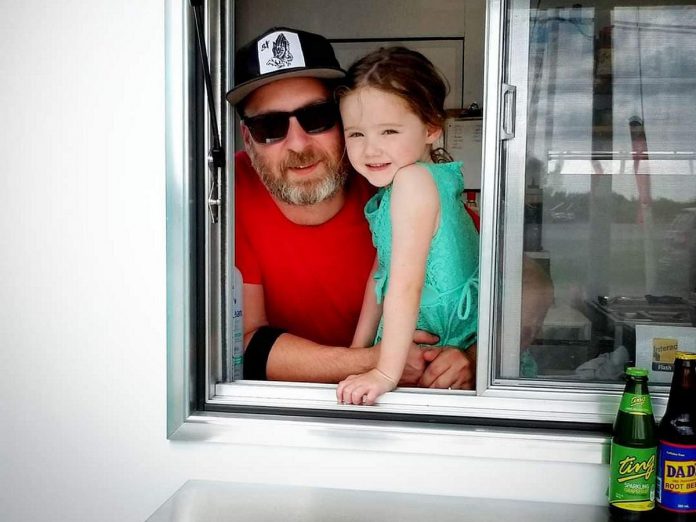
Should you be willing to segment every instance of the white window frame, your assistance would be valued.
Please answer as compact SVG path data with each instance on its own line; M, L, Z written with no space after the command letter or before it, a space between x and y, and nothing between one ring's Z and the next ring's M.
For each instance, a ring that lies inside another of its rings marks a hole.
M292 421L298 440L314 439L317 433L340 435L359 429L380 433L380 440L389 440L398 432L406 441L420 433L452 438L482 432L481 425L537 427L537 431L497 431L520 441L568 440L578 442L578 462L603 462L601 453L607 441L607 427L613 422L621 392L621 385L590 384L581 390L568 388L564 382L528 382L506 379L503 384L495 382L491 351L498 343L519 340L519 303L507 312L517 319L517 330L496 324L499 267L521 274L521 261L500 263L498 252L501 162L506 161L500 138L501 117L507 109L501 91L504 68L505 0L489 0L487 8L484 141L482 163L483 173L482 200L480 317L476 391L405 389L386 394L378 406L367 408L336 404L334 386L308 383L260 382L217 383L223 364L217 359L231 334L220 313L232 290L226 259L234 259L233 245L219 229L233 230L233 212L223 212L220 225L205 229L206 240L222 255L206 253L206 315L212 323L219 321L218 334L201 336L196 330L195 277L196 264L192 234L194 205L191 201L193 141L190 132L189 99L192 88L190 60L197 57L197 49L191 45L192 19L188 2L166 1L167 230L168 404L167 434L171 439L244 441L279 440L277 435L265 433L264 421ZM224 178L233 179L232 157L235 121L233 108L219 98L217 105L222 114L224 142L228 160ZM227 65L213 71L221 87L229 84L225 71L232 70L232 53L227 49L210 52ZM233 27L234 0L221 0L226 27ZM655 412L661 417L666 403L665 397L654 397ZM224 201L234 202L232 183L224 185ZM574 428L593 428L599 431L580 436ZM353 447L355 443L342 441L337 447ZM245 426L243 438L233 427ZM315 444L334 446L323 439ZM203 346L206 354L202 361L199 355Z

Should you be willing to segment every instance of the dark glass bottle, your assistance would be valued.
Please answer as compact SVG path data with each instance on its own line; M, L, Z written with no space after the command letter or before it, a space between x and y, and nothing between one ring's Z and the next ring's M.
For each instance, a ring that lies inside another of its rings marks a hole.
M630 367L626 371L627 383L620 404L613 430L610 460L609 509L611 514L611 520L622 521L639 521L650 520L654 506L657 441L654 417L647 382L647 369Z
M677 352L669 398L665 414L660 423L658 431L659 446L658 453L657 503L658 520L674 522L696 521L696 354L681 352Z

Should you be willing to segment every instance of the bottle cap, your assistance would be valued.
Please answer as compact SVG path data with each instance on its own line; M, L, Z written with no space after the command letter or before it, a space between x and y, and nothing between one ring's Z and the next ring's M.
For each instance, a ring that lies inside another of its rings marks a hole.
M696 360L696 353L686 352L682 351L678 351L675 357L680 359L689 360Z
M626 375L634 377L647 377L648 373L647 369L636 367L628 367L625 371Z

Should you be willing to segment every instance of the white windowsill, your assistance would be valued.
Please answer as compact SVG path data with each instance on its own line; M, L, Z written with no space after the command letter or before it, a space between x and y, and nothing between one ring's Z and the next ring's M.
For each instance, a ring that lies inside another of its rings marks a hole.
M360 451L394 452L411 454L535 461L593 464L606 464L610 439L604 434L567 430L551 430L401 422L279 416L265 415L195 412L171 435L170 440L200 441L235 444Z

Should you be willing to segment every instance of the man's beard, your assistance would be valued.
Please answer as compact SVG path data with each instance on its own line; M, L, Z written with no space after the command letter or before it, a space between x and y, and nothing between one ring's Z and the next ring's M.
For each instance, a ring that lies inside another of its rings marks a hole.
M342 160L332 161L330 157L324 153L311 149L301 153L289 151L286 158L278 165L277 172L272 168L257 151L253 146L248 151L252 165L258 173L262 181L271 194L277 199L288 204L301 206L314 205L330 198L339 192L345 183L347 170ZM326 172L324 176L319 179L292 181L288 179L287 169L322 162Z

